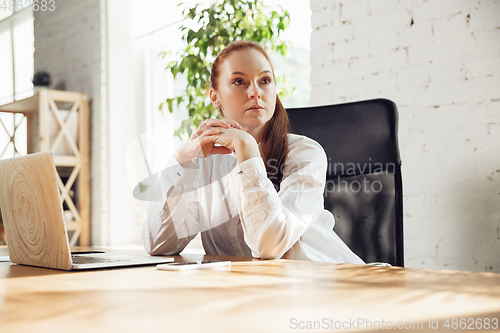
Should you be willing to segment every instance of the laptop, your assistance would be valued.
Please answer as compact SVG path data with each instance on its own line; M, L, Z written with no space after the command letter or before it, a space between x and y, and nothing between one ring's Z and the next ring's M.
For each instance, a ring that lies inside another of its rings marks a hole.
M51 152L42 152L4 160L0 160L0 205L3 222L8 245L9 256L12 263L64 270L76 270L140 265L152 265L174 261L171 257L135 256L95 251L88 253L83 252L71 253L68 238L57 181L57 173Z

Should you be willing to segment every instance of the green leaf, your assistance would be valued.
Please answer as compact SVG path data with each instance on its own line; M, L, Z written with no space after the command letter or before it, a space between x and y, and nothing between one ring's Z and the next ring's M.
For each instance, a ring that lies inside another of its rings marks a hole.
M176 66L177 65L177 61L172 61L167 65L167 69L169 69Z
M139 183L139 188L141 193L145 192L148 187L148 185L145 185L141 183Z
M167 98L168 108L170 113L173 113L173 104L174 98Z
M281 53L284 57L287 54L288 50L288 48L286 44L284 42L281 46Z

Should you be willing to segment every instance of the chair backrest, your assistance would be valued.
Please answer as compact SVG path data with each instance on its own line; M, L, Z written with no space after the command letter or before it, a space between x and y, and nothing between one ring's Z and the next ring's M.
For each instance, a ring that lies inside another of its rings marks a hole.
M352 250L366 262L385 262L397 266L404 266L403 249L403 221L401 164L397 136L398 113L396 105L391 101L384 99L375 99L357 102L325 106L287 109L293 133L307 136L320 143L326 152L328 159L328 165L325 192L325 208L333 213L336 222L334 230Z

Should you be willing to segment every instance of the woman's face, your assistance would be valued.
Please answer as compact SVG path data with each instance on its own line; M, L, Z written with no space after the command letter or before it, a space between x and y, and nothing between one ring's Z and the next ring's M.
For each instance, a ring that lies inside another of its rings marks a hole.
M212 102L215 107L222 109L223 117L237 121L244 128L242 129L251 134L259 141L264 126L272 117L274 113L276 104L276 87L271 65L262 53L253 48L232 52L220 65L220 74L218 88L216 91L212 89L210 93Z

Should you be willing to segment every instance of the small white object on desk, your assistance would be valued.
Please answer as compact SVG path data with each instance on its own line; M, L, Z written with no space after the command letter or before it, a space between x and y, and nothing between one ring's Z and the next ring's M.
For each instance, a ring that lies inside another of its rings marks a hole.
M10 262L10 260L9 256L0 256L0 262Z
M205 269L214 268L227 267L231 267L231 261L208 260L204 260L202 261L180 262L169 263L156 265L158 270L184 270Z

